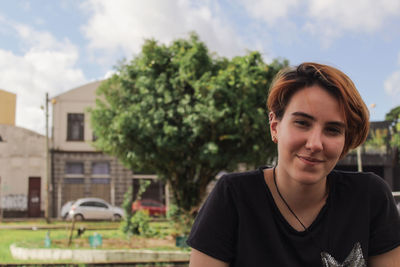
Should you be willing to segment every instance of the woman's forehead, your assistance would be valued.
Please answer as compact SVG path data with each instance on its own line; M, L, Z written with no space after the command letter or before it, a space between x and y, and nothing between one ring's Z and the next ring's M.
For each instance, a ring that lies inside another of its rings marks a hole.
M317 85L312 86L304 88L298 91L293 95L289 101L285 111L285 115L293 115L305 114L317 118L324 119L330 121L335 121L344 123L345 121L344 115L340 105L338 99L328 92L323 88Z

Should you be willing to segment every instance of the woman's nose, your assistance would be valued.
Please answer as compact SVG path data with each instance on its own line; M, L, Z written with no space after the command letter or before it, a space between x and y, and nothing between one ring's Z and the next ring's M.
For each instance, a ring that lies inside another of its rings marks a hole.
M313 152L317 152L322 150L323 148L322 137L322 133L320 130L316 129L310 131L310 134L307 139L306 145L305 147Z

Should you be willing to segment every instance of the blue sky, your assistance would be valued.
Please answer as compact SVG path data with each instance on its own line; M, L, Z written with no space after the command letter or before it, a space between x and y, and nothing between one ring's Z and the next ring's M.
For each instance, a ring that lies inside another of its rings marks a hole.
M60 0L56 1L42 0L29 0L0 1L0 88L17 94L17 125L39 132L44 133L44 114L40 107L44 102L46 91L52 97L86 83L107 77L118 60L125 58L130 59L139 52L144 39L153 38L167 44L173 39L187 37L190 31L196 31L211 50L221 56L231 57L244 54L250 50L259 50L267 63L276 58L286 58L293 66L305 61L315 61L333 65L341 69L352 78L368 106L375 105L370 111L372 120L383 120L386 113L392 108L400 104L400 1L396 0L239 0L137 0Z

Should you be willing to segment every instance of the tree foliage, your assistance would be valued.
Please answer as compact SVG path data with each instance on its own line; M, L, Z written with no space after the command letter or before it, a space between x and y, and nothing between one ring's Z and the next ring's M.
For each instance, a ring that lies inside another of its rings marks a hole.
M394 108L389 111L385 116L385 120L387 121L391 121L395 123L398 123L400 119L400 106L398 106Z
M397 157L396 161L398 161L399 157L400 139L400 106L397 106L389 111L385 116L385 120L391 122L391 134L390 145L394 148L394 152Z
M150 170L169 183L176 205L186 212L192 213L198 209L210 181L222 170L234 170L239 162L254 165L263 165L275 155L275 147L270 140L267 116L265 105L269 86L275 74L283 67L287 65L287 61L275 61L268 65L263 62L259 52L250 52L246 55L231 59L221 58L210 54L205 44L201 42L196 34L191 34L188 39L178 39L168 46L159 44L154 40L147 40L143 46L142 51L129 62L119 63L116 74L102 83L98 91L100 97L91 111L92 125L98 140L94 143L99 149L116 156L133 170Z

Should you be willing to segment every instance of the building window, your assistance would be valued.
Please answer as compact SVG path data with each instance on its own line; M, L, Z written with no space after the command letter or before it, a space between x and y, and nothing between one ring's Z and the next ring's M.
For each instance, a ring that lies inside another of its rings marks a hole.
M84 184L84 178L64 178L64 184Z
M110 167L109 162L93 162L92 165L92 174L97 175L109 175L110 173Z
M110 184L110 178L91 178L91 183L94 184Z
M83 141L84 139L84 114L82 113L68 113L67 124L67 140L70 141Z
M84 172L84 167L83 162L68 162L66 163L65 172L67 174L75 174L73 175L79 174L83 174Z

